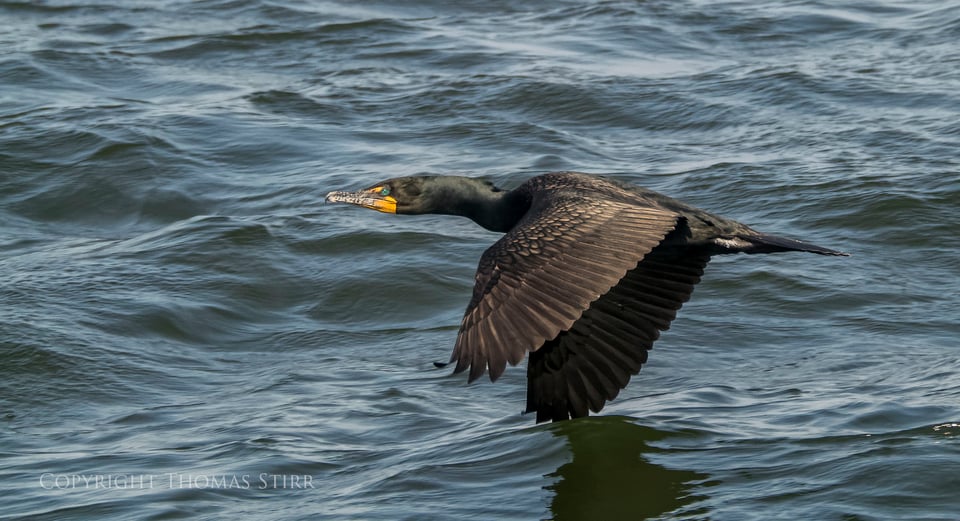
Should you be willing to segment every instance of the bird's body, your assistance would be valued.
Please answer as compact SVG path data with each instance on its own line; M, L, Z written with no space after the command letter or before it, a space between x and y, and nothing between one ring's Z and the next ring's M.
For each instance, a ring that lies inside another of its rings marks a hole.
M582 173L562 172L535 176L511 191L501 190L486 182L468 177L409 177L392 179L356 193L330 192L328 202L347 202L392 213L465 215L489 230L505 233L480 259L472 298L467 307L451 358L457 374L468 369L471 382L488 370L492 381L500 376L508 363L516 366L529 352L528 369L527 412L537 412L537 422L585 416L613 399L647 360L647 351L690 296L712 254L804 251L827 255L845 254L799 241L763 234L735 221L720 217L653 191Z

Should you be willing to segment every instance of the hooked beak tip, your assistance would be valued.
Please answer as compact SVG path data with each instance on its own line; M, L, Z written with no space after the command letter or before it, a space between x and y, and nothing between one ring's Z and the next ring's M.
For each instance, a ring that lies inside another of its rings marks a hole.
M333 191L328 193L325 197L324 202L327 203L334 203L345 202L349 193L345 192L337 191Z

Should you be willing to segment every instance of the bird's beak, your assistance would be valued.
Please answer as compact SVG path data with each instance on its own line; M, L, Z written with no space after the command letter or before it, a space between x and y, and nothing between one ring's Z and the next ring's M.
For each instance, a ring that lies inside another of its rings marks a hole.
M397 205L397 201L394 197L382 195L383 188L379 186L355 192L351 192L335 191L328 193L325 200L330 203L347 203L387 213L396 213Z

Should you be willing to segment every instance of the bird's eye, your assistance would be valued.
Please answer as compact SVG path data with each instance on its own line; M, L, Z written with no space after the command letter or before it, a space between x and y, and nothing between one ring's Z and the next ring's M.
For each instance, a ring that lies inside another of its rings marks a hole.
M380 191L380 195L383 196L387 196L390 194L390 190L389 187L383 187Z

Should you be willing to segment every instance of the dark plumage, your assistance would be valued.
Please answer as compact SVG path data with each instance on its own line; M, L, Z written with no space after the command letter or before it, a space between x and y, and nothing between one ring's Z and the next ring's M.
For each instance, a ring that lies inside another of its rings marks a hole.
M511 191L502 191L488 182L464 177L408 177L391 179L357 192L330 192L327 202L346 202L391 213L412 214L444 214L466 216L489 230L505 233L480 259L472 298L466 308L450 362L456 362L455 374L469 369L469 382L489 371L491 381L498 379L508 363L516 366L529 352L528 369L527 412L537 411L537 422L586 416L589 410L599 412L640 370L654 341L666 330L692 292L712 254L803 251L827 255L846 254L799 241L763 234L735 221L719 217L653 191L582 173L562 172L535 176Z

